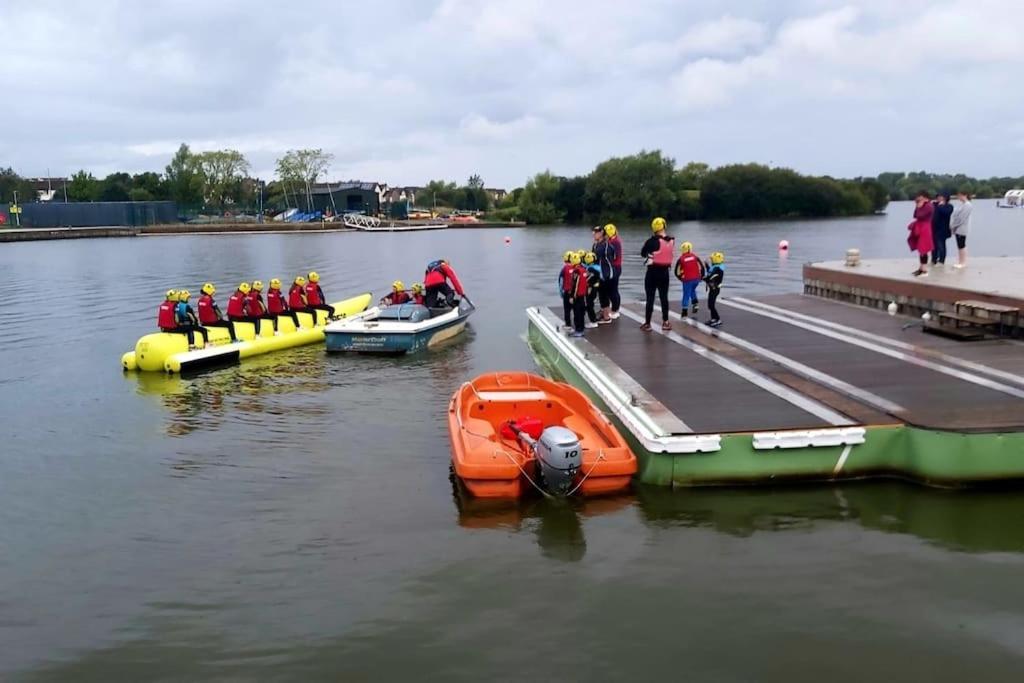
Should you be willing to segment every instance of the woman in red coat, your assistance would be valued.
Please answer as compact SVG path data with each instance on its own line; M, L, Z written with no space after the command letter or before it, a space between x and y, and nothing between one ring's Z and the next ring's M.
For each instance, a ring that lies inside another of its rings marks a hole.
M915 198L914 220L908 225L909 235L907 241L911 251L917 251L919 255L919 268L911 274L916 277L924 277L928 275L927 269L928 257L934 246L931 226L934 207L931 202L928 192L921 190Z

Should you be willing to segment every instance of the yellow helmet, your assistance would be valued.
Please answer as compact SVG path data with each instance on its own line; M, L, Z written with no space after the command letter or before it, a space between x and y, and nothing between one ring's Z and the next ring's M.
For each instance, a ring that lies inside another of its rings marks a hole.
M651 225L652 231L657 232L665 230L667 225L665 219L661 217L657 217L652 220Z
M392 283L392 289L397 292L398 291L404 291L405 287L404 282L397 280Z
M592 264L596 262L596 255L592 252L586 252L583 256L583 262L586 264Z
M414 283L411 288L411 291L416 294L422 294L424 290L423 284L419 283Z
M246 282L241 282L237 289L244 294L248 294L251 290L250 284Z
M563 262L568 263L573 252L570 250L568 250L564 252L563 257Z
M178 293L178 300L181 302L187 302L190 297L190 292L187 290L180 290Z
M617 227L613 224L609 223L604 226L604 231L607 237L615 237L617 234Z
M169 289L166 294L166 300L177 300L178 296L178 291L174 289Z
M569 263L574 266L581 264L581 255L577 252L571 252L570 259Z
M294 284L298 285L300 286L305 285L306 281L304 277L300 275L294 279Z
M262 291L263 287L263 282L258 280L254 280L252 283L251 288L257 292Z
M312 271L308 273L308 278L309 282L314 283L318 282L320 278L317 272Z
M215 286L211 283L208 282L203 285L201 289L202 293L208 295L212 296L216 291Z
M688 241L684 241L681 245L680 250L683 253L688 253L692 251L693 247L692 243Z
M725 258L723 252L713 252L710 257L711 263L716 265L724 263Z
M270 289L280 289L281 283L280 279L276 278L272 278L269 283Z

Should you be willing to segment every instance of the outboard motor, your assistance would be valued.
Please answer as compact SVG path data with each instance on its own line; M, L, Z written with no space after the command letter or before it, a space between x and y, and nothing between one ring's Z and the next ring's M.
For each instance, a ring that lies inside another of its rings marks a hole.
M538 464L541 483L550 493L562 496L568 495L577 484L577 476L582 466L582 449L577 435L569 429L559 426L552 426L544 429L534 448Z

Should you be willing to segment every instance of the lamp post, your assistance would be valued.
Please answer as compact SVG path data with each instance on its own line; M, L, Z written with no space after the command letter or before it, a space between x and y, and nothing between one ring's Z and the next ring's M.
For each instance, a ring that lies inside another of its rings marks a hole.
M16 226L20 228L20 207L18 204L18 191L14 189L13 193L14 203L14 209L13 213L15 214L16 222Z

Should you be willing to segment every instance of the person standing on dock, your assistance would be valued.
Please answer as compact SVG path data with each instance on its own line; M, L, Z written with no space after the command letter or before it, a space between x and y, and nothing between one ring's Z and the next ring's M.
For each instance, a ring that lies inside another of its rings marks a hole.
M609 299L611 311L608 318L613 320L619 318L619 312L621 301L619 290L619 282L622 272L623 246L615 225L610 223L603 227L607 238L607 243L611 250L610 257L612 265L612 275L607 284L607 295Z
M443 259L438 259L428 264L424 275L425 297L427 308L433 308L437 306L439 296L443 296L445 301L449 307L454 307L454 295L464 296L463 288L451 266ZM447 283L451 281L451 286Z
M933 248L932 231L932 218L934 210L927 191L921 189L915 199L915 207L912 221L908 226L909 235L907 241L911 251L917 251L919 255L919 268L911 274L916 277L927 277L928 273L927 267L930 254Z
M970 229L973 208L969 195L966 191L960 190L956 192L958 202L952 214L950 222L952 233L956 240L958 251L958 261L954 267L961 270L966 264L967 258L967 236Z
M609 291L614 273L614 264L616 249L610 242L601 226L594 226L593 231L593 241L592 250L600 275L600 286L598 292L598 297L601 309L597 320L598 324L607 324L612 321L610 305Z
M706 324L712 327L718 327L722 324L717 310L716 304L724 278L724 254L721 252L713 252L710 257L710 264L705 266L705 271L704 280L708 289L709 294L708 299L708 305L710 317Z
M569 286L569 300L572 307L573 321L573 331L569 336L576 337L584 337L585 315L588 285L587 280L587 270L582 264L582 260L579 252L574 252L570 259L571 272L568 280Z
M267 296L267 309L269 314L275 316L288 316L292 319L296 332L300 327L296 311L291 310L285 296L281 290L281 281L277 278L272 278L269 284L269 288Z
M574 252L570 251L566 251L563 255L563 263L558 275L558 288L563 304L563 319L566 330L572 329L572 308L570 292L571 292L571 279L573 268L571 261Z
M601 288L601 272L600 268L596 263L596 255L592 252L585 252L583 256L583 265L587 274L587 285L586 306L587 322L585 326L590 328L594 328L598 326L598 317L595 308L595 304L600 294Z
M308 273L308 282L305 288L305 294L308 308L316 310L324 310L327 314L327 318L331 320L334 316L334 307L326 303L326 298L319 284L320 278L317 272L313 271ZM314 312L314 323L316 323L316 316Z
M651 227L654 234L644 243L640 254L647 266L645 277L645 288L646 300L645 321L641 328L644 332L651 330L651 321L653 313L655 293L660 297L662 317L662 329L666 331L671 330L671 324L669 320L669 274L675 255L674 239L666 233L667 224L664 218L657 217L652 220Z
M675 275L682 283L681 317L686 318L688 314L688 307L692 305L692 313L695 317L699 311L698 288L706 273L705 265L698 255L693 252L692 244L686 240L681 246L681 254L675 265Z
M932 265L944 264L947 256L946 244L951 235L950 231L951 217L954 209L949 202L950 196L948 192L942 192L937 195L933 205L932 228L933 247L932 254Z
M232 342L237 341L233 323L229 320L225 320L223 315L213 297L216 291L215 287L212 283L208 282L202 286L201 292L202 292L197 304L199 321L201 325L208 328L213 327L220 327L226 329Z

